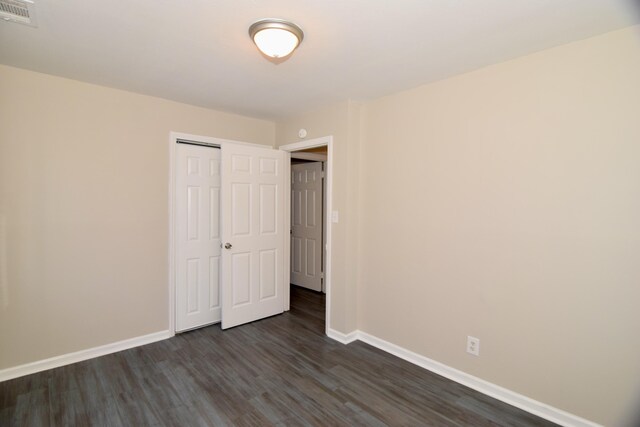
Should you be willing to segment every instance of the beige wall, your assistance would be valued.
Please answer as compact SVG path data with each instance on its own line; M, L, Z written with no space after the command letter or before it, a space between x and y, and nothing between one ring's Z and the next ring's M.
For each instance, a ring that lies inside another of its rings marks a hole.
M278 146L300 141L298 130L304 127L308 132L307 140L332 135L334 139L333 168L333 190L332 209L339 212L339 222L332 225L332 255L331 318L330 327L339 332L351 332L357 328L356 297L358 267L357 262L358 228L357 214L358 198L359 149L360 139L360 122L361 108L359 104L351 101L345 101L318 110L292 117L278 123L276 127L276 140Z
M640 383L640 205L640 27L634 27L546 51L373 101L365 106L365 132L362 150L362 217L358 327L364 331L471 374L569 412L606 425L619 425L626 410L639 402L629 400ZM480 358L464 353L467 334L481 338Z
M168 329L168 186L168 132L174 131L274 145L275 125L271 122L252 119L8 67L0 65L0 268L0 369Z

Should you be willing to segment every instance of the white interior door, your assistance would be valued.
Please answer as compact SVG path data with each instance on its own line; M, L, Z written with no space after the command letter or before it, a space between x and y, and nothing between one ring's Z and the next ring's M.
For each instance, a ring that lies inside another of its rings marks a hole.
M291 273L290 277L291 283L300 286L317 291L322 291L322 247L323 233L322 208L323 194L322 183L323 171L321 161L291 165Z
M228 328L283 312L284 272L284 178L283 169L284 155L282 151L243 145L227 144L222 147L222 217L224 244L222 251L222 329Z
M220 200L220 149L179 143L176 148L176 274L176 331L182 331L220 321L221 317L220 292L219 284L220 248L219 206Z

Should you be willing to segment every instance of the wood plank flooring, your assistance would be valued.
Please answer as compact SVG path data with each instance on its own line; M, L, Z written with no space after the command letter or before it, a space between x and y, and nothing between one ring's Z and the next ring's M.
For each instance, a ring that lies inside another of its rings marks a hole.
M171 339L102 357L0 383L0 426L228 426L540 426L553 424L469 389L360 342L342 345L324 336L324 295L293 287L290 312L223 332L215 325L179 335Z

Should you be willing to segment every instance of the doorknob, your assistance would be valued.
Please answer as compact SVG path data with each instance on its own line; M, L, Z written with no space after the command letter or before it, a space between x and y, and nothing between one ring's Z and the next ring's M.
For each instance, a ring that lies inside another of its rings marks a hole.
M226 249L230 249L232 248L232 244L231 244L227 242L227 244L226 242L224 246L225 248Z

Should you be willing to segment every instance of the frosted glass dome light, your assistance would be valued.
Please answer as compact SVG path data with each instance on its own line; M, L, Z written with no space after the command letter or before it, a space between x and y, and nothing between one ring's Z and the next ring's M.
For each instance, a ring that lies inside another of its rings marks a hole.
M266 55L272 58L282 58L288 56L302 42L304 35L302 30L295 24L285 21L277 19L265 19L254 23L250 26L249 31L250 36L258 48Z

